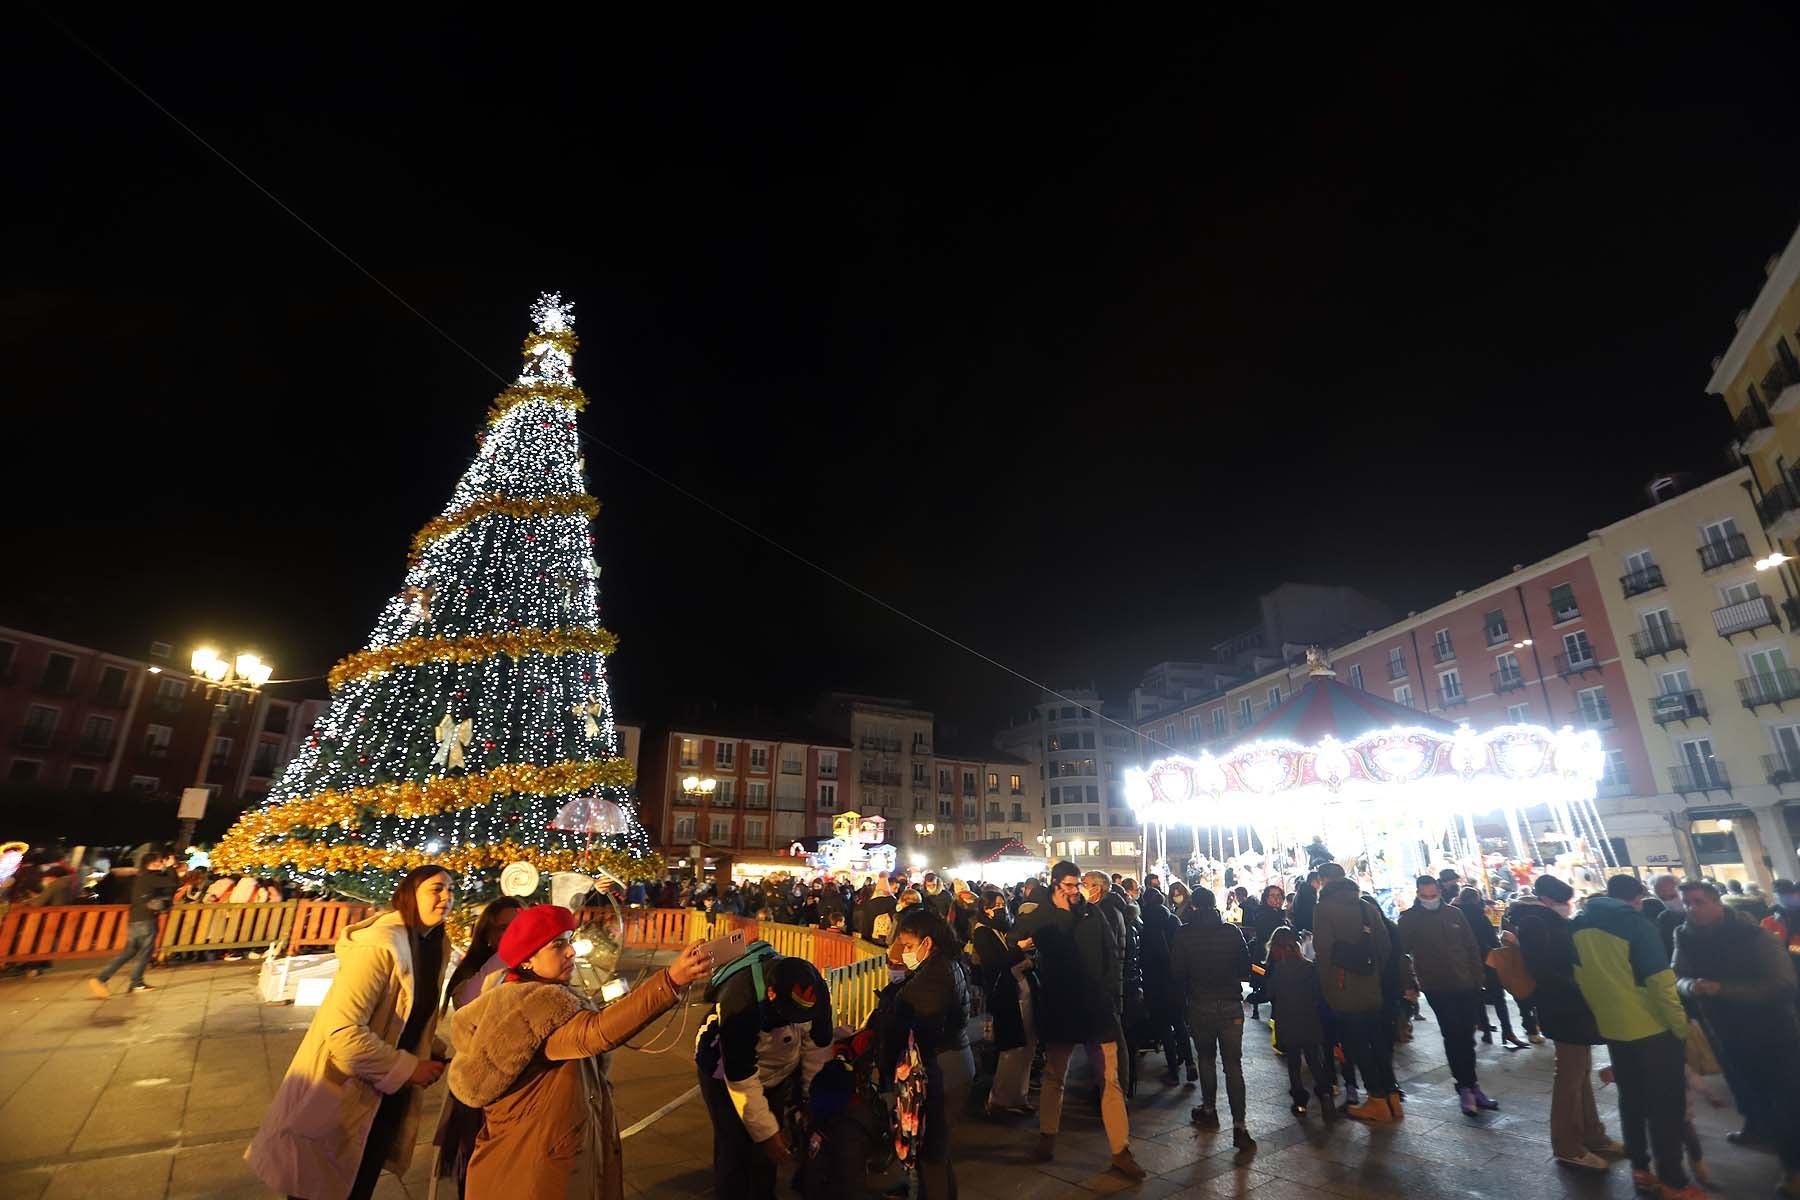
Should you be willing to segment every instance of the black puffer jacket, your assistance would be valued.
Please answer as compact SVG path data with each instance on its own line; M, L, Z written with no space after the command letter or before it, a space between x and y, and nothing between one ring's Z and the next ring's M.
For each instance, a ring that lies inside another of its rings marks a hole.
M1101 978L1089 974L1076 938L1077 916L1074 911L1059 909L1048 898L1048 891L1039 887L1033 894L1044 899L1028 912L1022 910L1009 938L1010 946L1030 938L1039 986L1035 992L1033 1008L1039 1039L1047 1045L1096 1042L1111 1037L1113 1019Z
M1108 1008L1115 1022L1122 1018L1123 1002L1124 950L1125 931L1122 911L1106 904L1107 896L1098 904L1082 903L1075 929L1075 936L1087 974L1098 981Z
M1243 1018L1241 983L1251 977L1249 950L1238 927L1224 922L1216 909L1194 909L1189 921L1175 936L1171 953L1171 976L1178 1003L1184 1004L1192 1020L1215 1024Z
M1516 901L1507 908L1506 921L1516 936L1527 967L1536 983L1532 998L1543 1035L1554 1041L1594 1046L1603 1042L1594 1016L1574 979L1575 950L1571 937L1571 922L1535 898Z
M1148 1019L1155 1025L1166 1026L1179 1011L1180 1002L1173 988L1171 972L1171 954L1172 938L1180 927L1166 907L1166 899L1160 891L1148 889L1143 892L1141 901L1142 927L1140 941L1140 959Z
M918 969L884 995L871 1024L877 1034L878 1064L882 1081L891 1082L895 1063L906 1047L908 1033L912 1034L928 1069L935 1070L934 1061L938 1054L965 1047L968 1006L967 984L961 966L949 952L934 952Z
M1142 996L1141 933L1141 918L1138 908L1118 892L1109 892L1102 897L1099 907L1109 915L1118 938L1119 950L1119 968L1121 983L1119 1011L1135 1010L1141 1006Z

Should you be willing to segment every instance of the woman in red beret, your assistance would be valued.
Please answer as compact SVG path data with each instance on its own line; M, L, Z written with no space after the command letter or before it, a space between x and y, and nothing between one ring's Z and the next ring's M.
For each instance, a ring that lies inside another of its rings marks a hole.
M567 984L574 968L574 915L559 904L526 909L511 922L500 942L499 955L508 968L506 981L456 1011L453 1024L456 1053L450 1068L450 1089L463 1103L485 1110L485 1125L468 1164L465 1200L518 1196L621 1200L624 1193L621 1151L608 1074L608 1054L678 1002L687 984L711 971L711 959L701 942L688 946L673 965L604 1009Z

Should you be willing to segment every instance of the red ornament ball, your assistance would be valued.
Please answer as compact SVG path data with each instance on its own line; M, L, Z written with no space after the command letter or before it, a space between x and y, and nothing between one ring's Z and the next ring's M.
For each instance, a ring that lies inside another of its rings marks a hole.
M496 748L496 743L490 740L483 742L483 748L486 750L491 751Z
M367 765L368 761L368 757L365 755L359 755L357 760L360 765Z

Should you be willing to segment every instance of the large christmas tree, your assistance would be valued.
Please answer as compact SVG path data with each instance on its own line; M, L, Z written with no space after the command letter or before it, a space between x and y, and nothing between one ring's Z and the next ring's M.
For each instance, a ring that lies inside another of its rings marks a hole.
M329 673L332 701L260 808L245 814L213 851L219 868L323 882L340 893L384 900L398 874L426 861L455 871L466 897L492 895L500 867L520 859L544 871L605 869L617 875L662 873L629 801L634 770L619 754L604 664L616 638L599 624L598 567L589 523L599 508L586 489L576 416L587 404L571 373L576 342L571 305L549 293L535 303L520 377L495 400L477 452L446 507L413 538L403 588L388 601L365 648L340 661Z

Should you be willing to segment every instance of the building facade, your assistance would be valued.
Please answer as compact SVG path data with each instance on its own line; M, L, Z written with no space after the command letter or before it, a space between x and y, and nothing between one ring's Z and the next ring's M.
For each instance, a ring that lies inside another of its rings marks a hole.
M1103 700L1092 690L1070 689L1058 695L1047 694L1033 709L1029 719L997 734L995 741L1008 755L1034 763L1041 776L1044 795L1039 827L1032 836L1019 838L1028 847L1045 845L1049 859L1072 859L1084 868L1135 875L1142 870L1142 830L1132 813L1124 785L1124 773L1138 755L1132 727L1106 718Z
M831 692L821 700L814 718L820 726L849 741L855 752L855 774L860 800L858 811L867 816L880 816L886 821L889 841L900 849L903 864L912 849L929 852L935 847L936 831L926 835L921 826L937 823L938 804L933 763L934 714L914 706L910 700Z

